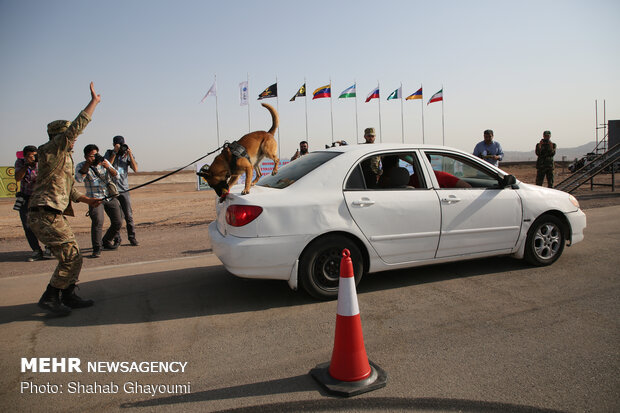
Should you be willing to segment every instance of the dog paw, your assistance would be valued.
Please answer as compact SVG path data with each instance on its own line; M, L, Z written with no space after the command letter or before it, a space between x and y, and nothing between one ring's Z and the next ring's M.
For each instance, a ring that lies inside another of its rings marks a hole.
M277 174L277 170L272 170L271 175L276 175Z
M248 190L244 190L246 189L242 190L241 195L246 195L250 193L250 191Z

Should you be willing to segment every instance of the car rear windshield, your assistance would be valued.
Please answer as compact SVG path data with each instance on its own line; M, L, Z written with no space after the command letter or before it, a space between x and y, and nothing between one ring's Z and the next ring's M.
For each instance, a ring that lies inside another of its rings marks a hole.
M287 187L318 167L322 165L342 153L338 152L313 152L299 158L291 162L279 169L277 174L266 176L260 179L257 185L266 187L282 189Z

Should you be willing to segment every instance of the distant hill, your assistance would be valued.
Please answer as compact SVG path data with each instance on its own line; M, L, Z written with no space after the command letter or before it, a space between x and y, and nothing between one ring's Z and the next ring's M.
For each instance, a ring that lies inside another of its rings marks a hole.
M570 148L565 148L559 147L556 152L555 159L557 161L561 161L563 156L566 156L566 161L572 161L576 158L579 158L583 156L587 153L593 151L596 145L596 141L593 141L578 147ZM504 162L512 162L535 161L537 158L534 150L530 151L504 151Z

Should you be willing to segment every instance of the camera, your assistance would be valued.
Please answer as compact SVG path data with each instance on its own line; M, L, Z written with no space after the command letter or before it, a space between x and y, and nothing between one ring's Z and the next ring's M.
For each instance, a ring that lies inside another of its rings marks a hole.
M97 166L98 165L103 161L104 161L104 157L102 156L98 153L97 152L94 156L94 158L93 165Z
M122 155L127 152L128 148L129 149L127 144L121 144L119 150L119 155Z

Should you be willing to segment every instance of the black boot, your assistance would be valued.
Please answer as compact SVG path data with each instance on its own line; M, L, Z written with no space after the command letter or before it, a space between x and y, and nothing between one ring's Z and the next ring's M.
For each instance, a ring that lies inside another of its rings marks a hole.
M78 308L83 308L92 306L94 303L94 301L89 299L88 300L84 300L77 296L74 291L77 285L72 284L66 289L62 290L61 295L61 300L64 305L73 309Z
M39 307L48 311L55 315L61 316L65 316L71 314L71 309L64 305L63 304L60 299L60 294L61 290L52 286L48 284L46 291L43 294L38 303Z

